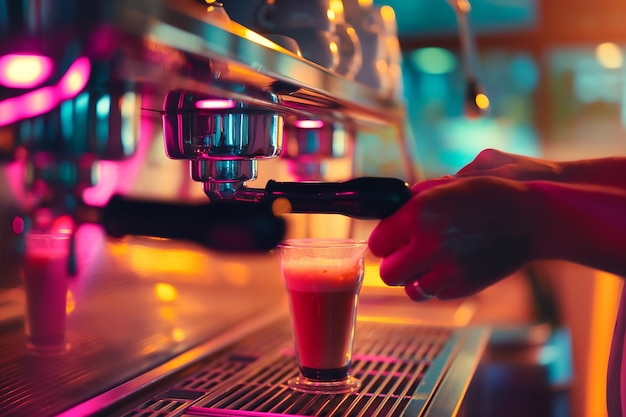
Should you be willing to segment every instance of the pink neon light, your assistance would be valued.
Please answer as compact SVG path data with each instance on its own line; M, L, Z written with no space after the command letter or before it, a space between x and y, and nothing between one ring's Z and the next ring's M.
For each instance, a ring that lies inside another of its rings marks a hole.
M51 228L51 232L54 234L71 234L74 229L74 222L71 216L67 215L63 215L56 218L52 223Z
M56 104L56 100L55 96L56 90L54 87L44 87L25 94L22 97L22 104L28 108L23 110L23 113L34 114L42 114L51 110Z
M33 88L40 84L49 78L53 68L52 60L46 56L21 54L9 54L0 57L0 84L10 88Z
M25 227L25 223L23 218L19 216L15 216L12 222L12 228L15 234L22 234L24 231Z
M90 73L90 61L85 57L81 57L74 62L60 81L57 87L60 94L67 98L76 96L86 86Z
M195 103L196 108L201 109L230 109L235 107L236 105L235 101L230 99L208 99L204 100L200 100Z
M105 205L112 195L116 190L116 185L118 181L118 168L115 162L109 161L98 161L97 170L98 168L98 180L95 186L87 188L83 191L82 197L85 202L90 205L101 206Z
M294 122L294 126L303 129L313 129L320 128L324 126L324 121L320 120L297 120Z
M80 57L69 68L57 85L43 87L26 93L20 96L14 97L0 101L0 126L7 125L28 118L38 116L51 110L58 105L62 101L76 97L85 87L89 79L91 67L89 60L85 57Z

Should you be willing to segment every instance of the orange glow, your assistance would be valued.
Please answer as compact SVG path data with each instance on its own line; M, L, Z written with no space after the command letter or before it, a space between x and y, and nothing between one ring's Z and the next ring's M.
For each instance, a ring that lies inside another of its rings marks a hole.
M76 304L75 298L73 293L69 290L68 290L66 294L66 314L68 314L68 315L74 311Z
M382 17L384 21L389 22L395 22L396 20L395 12L393 8L390 6L386 5L381 7L380 12Z
M622 52L620 48L617 44L610 42L605 42L607 43L602 43L597 46L595 51L598 62L604 67L610 69L614 69L621 68L623 64L623 56Z
M465 14L469 13L471 10L471 5L468 0L448 0L453 3L459 11Z
M470 322L474 315L476 310L476 304L468 299L459 306L454 313L452 321L454 326L467 326Z
M421 324L426 321L420 319L416 317L384 316L367 316L359 314L359 320L370 322L380 323L399 324Z
M245 29L244 34L245 38L246 38L256 43L267 47L273 49L277 49L277 44L276 44L267 38L249 29Z
M185 331L181 328L175 327L172 331L171 336L172 340L176 342L180 342L186 339L186 335Z
M250 281L250 270L245 264L237 262L227 262L223 265L224 271L224 275L228 281L230 283L236 286L243 286L247 285Z
M107 241L110 253L114 256L119 258L127 255L129 249L129 245L124 240L120 239L121 240L109 240Z
M364 270L363 287L375 287L382 288L387 286L380 277L379 272L379 264L369 264L365 263Z
M155 273L170 273L180 275L187 275L196 276L198 272L198 266L203 265L205 259L204 255L190 250L174 249L170 248L166 249L136 245L126 246L126 254L129 255L131 266L136 273L141 276L148 276ZM156 258L160 262L154 262Z
M592 303L592 313L589 343L589 359L586 372L587 376L586 381L587 386L585 392L587 393L585 405L586 411L583 415L601 417L606 415L606 375L615 319L619 305L619 297L623 283L621 278L602 271L596 271Z
M490 104L489 98L484 94L480 93L478 95L477 93L475 100L476 104L479 108L484 110L488 108Z
M334 19L338 16L342 16L344 13L344 9L343 4L341 0L330 0L329 5L329 9L330 7L329 14L331 11L333 15L333 19Z
M280 197L282 198L278 198L272 202L272 211L274 215L278 216L286 213L290 213L292 210L292 206L289 200L286 198Z
M175 301L178 295L176 288L170 284L164 283L158 282L160 283L156 283L154 287L155 293L158 299L163 302L170 302Z
M129 266L133 273L140 277L158 280L160 276L175 275L178 281L185 279L193 282L200 278L207 284L215 281L221 272L219 268L215 268L210 254L192 247L188 248L175 247L175 243L165 239L141 237L127 237L120 240L109 239L107 243L109 247L108 251L114 256ZM155 263L155 259L160 260Z
M159 316L168 322L173 322L176 318L176 310L170 305L162 305L159 309Z
M379 74L384 74L382 75L387 76L388 66L388 64L386 60L382 59L378 59L375 63L376 68Z
M330 49L333 53L337 53L339 51L338 44L335 42L331 42L329 46Z

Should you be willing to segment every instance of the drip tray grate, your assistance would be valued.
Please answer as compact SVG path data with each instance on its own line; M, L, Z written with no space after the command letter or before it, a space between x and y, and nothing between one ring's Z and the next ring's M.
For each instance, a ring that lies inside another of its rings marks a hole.
M298 374L292 349L287 348L268 361L262 362L230 384L201 400L187 411L188 415L235 415L224 410L246 411L248 415L288 414L322 416L402 416L423 381L433 359L437 357L453 334L451 329L392 325L360 322L357 331L351 373L363 383L358 393L338 395L320 395L295 392L287 387L286 381ZM291 338L285 342L291 344Z
M135 409L125 416L256 416L263 417L283 415L343 417L398 417L408 415L422 415L471 330L464 329L366 322L360 321L357 326L351 374L362 381L362 385L358 393L328 395L310 394L292 391L285 382L297 374L288 322L280 324L239 343L227 352L158 397ZM163 412L168 406L159 403L158 414L151 413L157 401L169 401L170 412ZM475 345L470 354L477 359L480 350ZM469 381L473 368L460 377ZM188 398L174 398L177 391ZM181 408L177 401L185 401L186 406ZM456 402L460 402L460 390Z

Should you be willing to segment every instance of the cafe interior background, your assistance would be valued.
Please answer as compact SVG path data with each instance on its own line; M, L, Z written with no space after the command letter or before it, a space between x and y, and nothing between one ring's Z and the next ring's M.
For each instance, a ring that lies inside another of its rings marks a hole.
M488 100L481 102L485 112L478 118L465 113L466 81L456 15L448 2L429 0L380 0L374 4L390 6L394 11L402 54L401 100L406 104L406 131L411 139L411 156L419 178L431 178L456 172L484 148L495 148L509 152L561 160L626 154L626 68L623 62L626 44L626 5L618 0L472 0L470 16L474 40L473 70ZM415 316L426 322L495 325L512 331L505 336L532 348L501 362L496 361L481 371L496 379L499 371L516 372L518 365L531 363L548 370L551 390L568 392L567 408L573 417L602 417L605 413L605 378L609 350L622 279L609 274L564 262L549 261L536 263L468 300L414 305ZM150 139L140 142L136 155L128 161L100 164L109 181L93 193L116 191L142 197L203 199L202 190L189 179L186 166L165 156L160 132L154 131ZM207 282L219 280L219 270L229 272L230 286L262 285L237 258L188 249L167 250L133 241L101 242L79 250L88 261L100 245L109 245L113 256L127 256L136 275L175 274L193 280L198 269L204 268ZM3 252L0 256L3 272L15 270L11 242L16 232L12 225L14 202L25 196L21 194L19 161L1 165L1 186L4 213L2 220ZM375 138L359 137L360 174L406 177L398 147L381 145ZM341 236L349 226L346 219L310 216L304 224L293 224L290 233L306 232L313 236L327 234L329 229ZM6 322L13 322L21 304L15 302L20 283L5 278L0 305ZM404 296L401 289L388 289L379 281L375 262L368 265L364 290L377 294ZM258 180L286 177L283 166L271 160L262 167ZM177 296L172 286L154 284L162 302ZM342 178L347 172L346 162L338 160L330 171ZM163 317L177 314L173 309L162 309ZM361 233L365 236L374 223L367 223ZM469 390L480 397L480 386ZM486 404L496 398L480 398ZM518 386L520 390L537 388ZM145 187L148 182L159 187ZM176 337L185 338L180 330Z
M472 2L472 21L476 36L478 77L488 93L490 111L487 117L472 119L461 116L463 70L459 64L460 57L454 16L445 11L445 3L400 1L390 3L395 9L404 52L405 93L419 160L427 178L455 172L483 148L491 147L515 153L562 160L621 155L626 151L626 69L624 62L626 7L622 2L610 0L596 2L547 0L523 1L480 0ZM549 262L536 265L542 276L551 283L560 319L570 330L572 346L572 416L604 416L606 365L622 281L619 277L565 263ZM511 295L504 287L500 295L509 301Z

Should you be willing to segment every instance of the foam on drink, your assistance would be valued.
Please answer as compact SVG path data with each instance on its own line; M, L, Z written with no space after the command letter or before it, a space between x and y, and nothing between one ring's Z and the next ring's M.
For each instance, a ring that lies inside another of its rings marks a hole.
M302 291L328 292L353 291L360 288L362 278L362 274L360 264L350 259L343 261L339 259L307 258L303 257L296 261L286 262L282 263L282 269L283 275L287 288L291 290Z

